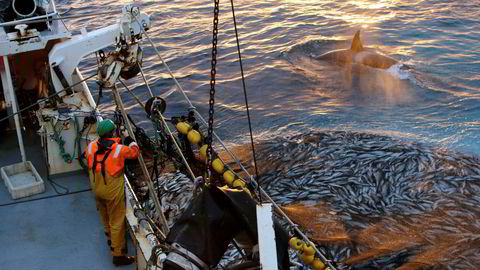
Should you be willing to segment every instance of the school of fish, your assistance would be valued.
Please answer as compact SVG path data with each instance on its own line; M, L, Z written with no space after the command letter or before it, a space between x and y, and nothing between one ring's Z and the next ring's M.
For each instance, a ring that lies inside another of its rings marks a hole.
M256 145L259 174L258 179L261 186L308 235L328 258L335 262L337 269L476 269L480 262L480 211L477 206L480 202L480 157L447 150L439 147L383 135L349 131L312 131L312 132L260 141ZM191 201L194 185L186 176L180 173L162 174L156 183L170 227ZM240 256L232 246L227 252L219 267L224 267ZM292 260L297 262L296 253L292 251Z

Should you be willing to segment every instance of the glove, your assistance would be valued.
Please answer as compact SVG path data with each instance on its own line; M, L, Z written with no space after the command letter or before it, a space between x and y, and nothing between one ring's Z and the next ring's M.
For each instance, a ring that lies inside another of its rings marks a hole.
M131 144L133 142L135 142L133 138L129 136L128 136L124 138L124 145L128 145L127 146Z
M129 135L129 134L127 130L124 126L121 126L120 129L121 133L124 137L128 137Z

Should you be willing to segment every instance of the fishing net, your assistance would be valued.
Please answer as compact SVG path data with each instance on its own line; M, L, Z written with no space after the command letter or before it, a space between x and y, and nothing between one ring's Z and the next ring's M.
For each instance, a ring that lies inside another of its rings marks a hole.
M480 161L477 157L387 136L356 132L328 131L293 136L289 138L279 138L259 143L257 159L260 167L267 167L260 177L262 185L275 201L283 206L285 211L325 252L328 257L346 268L355 269L477 269L480 264L480 234L479 210L480 196Z
M354 132L329 131L297 135L287 138L276 138L258 143L256 147L260 184L265 190L318 246L328 258L336 262L339 269L477 269L480 264L480 207L480 161L477 157L382 135ZM231 148L252 174L253 165L249 146ZM175 208L184 209L187 199L172 203L170 213L181 213ZM226 153L220 153L221 157L236 170L240 169ZM173 192L185 185L177 180L167 186ZM180 192L171 198L181 198ZM159 181L161 189L166 189Z
M478 228L471 224L475 222L473 217L458 217L453 220L446 220L449 211L461 211L445 208L439 208L430 213L416 216L400 215L393 217L388 217L376 223L366 223L365 229L352 229L347 231L343 222L324 204L298 203L283 207L283 209L293 221L307 231L312 240L327 247L342 246L351 250L351 255L341 261L349 266L365 267L369 262L378 258L402 255L409 258L402 258L403 263L395 269L421 269L447 266L461 258L461 264L467 269L476 269L475 265L479 265L480 261L476 255L479 250L475 250L480 240Z

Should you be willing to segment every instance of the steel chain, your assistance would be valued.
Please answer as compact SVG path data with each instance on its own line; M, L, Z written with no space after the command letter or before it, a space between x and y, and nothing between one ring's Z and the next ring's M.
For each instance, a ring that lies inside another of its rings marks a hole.
M208 146L207 149L207 171L208 175L207 178L207 182L210 182L211 175L212 159L213 151L212 147L213 137L214 107L215 99L215 83L216 69L217 45L218 37L217 39L218 31L218 24L219 4L219 0L214 0L214 11L213 28L212 49L211 72L210 89L209 112L208 126L207 141Z

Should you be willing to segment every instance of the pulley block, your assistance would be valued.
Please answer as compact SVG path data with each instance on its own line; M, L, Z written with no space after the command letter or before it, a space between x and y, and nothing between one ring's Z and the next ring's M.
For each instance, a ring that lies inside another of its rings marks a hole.
M145 110L147 114L149 117L157 112L161 113L162 114L165 112L166 108L166 103L164 99L158 96L154 97L149 98L145 104Z

